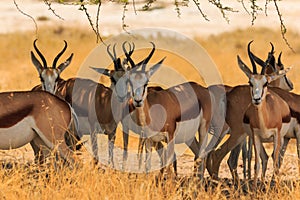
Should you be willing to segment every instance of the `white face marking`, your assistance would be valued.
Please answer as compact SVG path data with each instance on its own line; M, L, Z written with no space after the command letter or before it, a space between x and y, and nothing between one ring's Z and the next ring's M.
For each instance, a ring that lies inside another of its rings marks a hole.
M191 142L194 137L195 137L196 133L198 130L200 121L200 117L202 117L202 112L201 110L201 114L198 116L196 118L185 121L178 122L176 123L175 138L175 143L178 144L183 143L187 143Z
M265 97L267 88L268 81L265 75L261 75L255 74L257 75L251 75L250 80L249 78L249 83L251 87L251 89L252 103L255 105L259 105Z
M43 90L47 91L53 94L55 94L55 93L57 89L57 83L59 75L59 71L56 69L48 68L44 70L43 70L41 74L40 75L42 83Z
M142 72L134 72L129 75L129 80L131 88L131 97L133 98L133 102L134 106L139 107L143 106L143 104L147 94L147 85L149 81L148 77L147 77L146 73Z

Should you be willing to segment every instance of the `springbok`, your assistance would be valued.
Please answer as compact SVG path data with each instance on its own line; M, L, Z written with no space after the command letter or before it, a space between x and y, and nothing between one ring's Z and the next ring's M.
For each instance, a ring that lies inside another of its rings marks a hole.
M76 117L72 111L71 107L64 101L47 92L38 91L40 92L10 92L0 93L0 149L4 150L15 149L30 143L34 151L35 157L35 161L40 164L44 163L45 156L51 150L57 150L59 154L67 163L71 164L74 162L73 153L68 146L69 139L73 139L69 135L73 135L72 130L76 124ZM39 153L44 152L43 155Z
M146 171L149 172L151 165L151 148L153 143L158 142L165 141L169 144L167 149L168 153L167 164L170 164L171 159L174 159L173 163L176 167L176 161L174 151L174 144L186 143L195 155L195 161L199 156L204 160L205 156L205 149L206 145L201 145L207 143L208 136L207 132L210 124L212 112L212 105L209 90L193 82L187 82L167 89L153 90L150 93L147 86L152 75L158 70L165 58L161 60L147 71L146 70L146 65L137 66L127 53L125 52L127 59L132 67L129 73L128 77L133 105L135 109L131 114L131 118L136 124L142 128L142 137L146 138ZM195 137L197 130L199 133L199 144ZM204 167L200 165L203 169L199 168L200 176ZM152 43L154 49L155 45Z
M133 126L130 122L126 116L129 116L127 115L135 109L132 105L131 101L129 101L128 108L123 114L123 119L121 120L123 135L124 148L123 157L123 169L127 168L126 167L126 163L128 156L127 148L128 146L128 138L129 130L131 130L136 133L140 134L142 130L140 127ZM125 58L123 61L123 65L121 65L121 61L120 58L117 58L115 49L115 45L114 44L113 53L112 55L108 50L108 52L110 56L113 60L117 60L117 62L114 62L121 72L121 76L120 77L122 76L127 79L128 79L128 71L130 70L129 63L128 59ZM127 57L131 56L135 49L135 45L133 42L131 46L131 44L127 42L124 42L122 46L124 54L128 54ZM137 64L136 65L136 66L147 65L147 64L153 55L155 50L155 48L154 48L150 51L149 55ZM154 145L160 157L161 161L161 165L163 165L162 160L163 156L162 153L163 145L160 141L154 144ZM140 139L138 151L139 165L139 170L141 167L141 159L142 161L141 153L143 150L143 146L142 137L140 137ZM97 72L103 74L107 76L110 74L108 70L108 69L99 68L91 67L93 69ZM154 87L149 87L150 92L153 90L162 90L162 88L158 86ZM112 88L116 87L117 83L115 80L111 79L111 88ZM129 47L129 51L127 52L125 45L128 43Z
M241 145L245 139L247 135L244 130L243 125L243 116L248 106L251 102L250 89L249 85L244 85L242 86L236 86L230 91L226 94L227 105L226 114L226 122L230 128L230 137L217 149L209 154L207 161L207 168L209 173L213 178L217 178L220 165L221 162L225 156L229 151L232 151L228 161L228 164L231 171L233 178L235 184L239 182L237 171L237 161L239 154ZM272 88L278 86L285 90L292 90L293 88L292 82L284 74L282 77L270 83L268 86L272 86ZM268 74L275 71L271 65L267 65L266 68L266 73ZM272 49L269 55L267 60L271 59L274 53L274 49L272 44ZM248 45L248 54L253 56L256 61L258 57L254 57L250 50L250 42ZM279 56L277 67L282 68L283 66ZM245 172L246 172L244 164L244 176L246 178ZM246 163L245 156L243 156L244 161L242 162ZM264 164L263 166L263 172L264 170Z
M284 70L284 66L281 61L281 59L282 51L279 55L277 64L274 55L274 47L272 43L270 43L272 48L270 53L269 51L268 59L265 62L256 56L250 51L250 53L254 61L260 65L261 67L265 68L265 70L266 74L279 73L280 73L280 70ZM275 80L271 83L272 87L269 87L272 91L274 87L275 92L278 91L279 93L283 93L286 94L286 92L279 92L283 90L289 91L293 89L293 85L291 81L288 79L286 75L282 76L282 77ZM298 135L293 133L296 125L297 127L296 119L293 118L292 121L289 133L284 138L284 143L282 149L281 155L279 161L279 167L280 167L283 156L290 138L296 138L297 140L297 148L300 147L298 142L300 139ZM248 154L248 179L251 179L251 169L252 147L252 140L253 139L249 138L248 143L248 149L249 147ZM262 174L265 175L268 160L268 156L265 152L261 155L264 165ZM236 166L237 164L237 159L233 159L232 155L228 161L230 163L236 162L234 165ZM244 142L243 146L243 150L246 149L246 145ZM246 166L244 162L244 174L246 171ZM284 99L290 106L290 101L286 101L286 98L281 98ZM283 97L283 95L277 94L281 97ZM279 90L276 90L277 87Z
M300 173L300 124L299 126L300 117L298 113L300 112L299 102L300 98L299 95L292 93L282 89L280 88L284 88L285 82L292 90L293 86L293 85L285 75L284 77L284 82L282 79L278 79L274 81L277 86L278 87L270 87L269 89L276 93L278 95L285 101L287 102L290 108L292 119L292 121L288 132L285 136L284 139L284 143L282 148L282 152L280 154L281 156L279 160L279 167L280 167L285 151L289 141L292 137L296 139L298 160L298 169ZM281 59L282 51L279 55L277 64L274 63L275 61L274 57L272 62L275 64L275 73L279 73L280 70L284 70L284 66L281 61ZM259 64L263 67L264 65L263 61L262 61L254 55L253 56L254 60ZM249 155L250 160L251 159L251 155ZM251 174L249 173L249 177L251 177Z
M93 155L95 163L98 163L98 149L96 133L101 132L108 135L108 147L109 157L108 162L113 165L113 153L115 138L115 134L118 122L121 120L124 110L127 104L128 89L124 78L121 77L126 73L120 64L120 60L115 55L115 47L113 48L114 56L110 51L110 46L107 47L107 51L114 63L114 70L102 69L97 69L96 71L105 75L109 76L113 83L117 83L114 93L112 89L88 79L72 78L66 80L60 79L60 74L71 62L73 54L63 63L56 68L56 64L61 55L64 53L67 47L67 43L65 40L65 45L63 49L55 58L52 66L48 67L45 59L43 55L36 46L36 39L33 44L34 48L41 59L44 65L42 65L31 51L32 62L38 70L41 79L42 85L37 86L32 90L38 90L45 89L48 91L53 93L68 102L73 108L78 117L80 126L79 127L78 135L79 139L84 133L90 133L91 137ZM124 141L124 149L127 149L127 142ZM128 137L127 134L122 137L124 138ZM110 106L114 104L114 108Z
M254 144L255 156L255 164L254 185L256 188L258 173L260 168L259 157L261 155L261 151L264 152L263 142L274 142L274 154L273 152L274 168L275 174L278 174L278 165L281 148L283 144L284 138L289 128L291 121L291 115L289 107L287 103L275 93L267 90L267 84L286 74L288 70L284 70L277 74L266 75L264 67L259 75L257 72L255 64L253 66L253 73L243 62L238 55L238 64L241 69L249 79L250 91L252 104L246 109L243 119L245 130L252 139ZM253 65L254 61L252 55L250 53L250 59ZM263 175L261 179L265 179Z
M248 143L249 150L247 150L246 143L246 141L243 142L243 144L239 144L236 148L233 149L228 160L228 164L232 173L234 180L235 183L239 183L237 181L238 177L237 170L237 165L239 154L242 146L243 154L243 168L244 178L245 180L247 175L248 175L248 179L251 179L251 169L252 147L252 142L251 138L249 138ZM266 74L278 73L279 71L284 69L283 63L282 65L281 61L281 52L278 58L278 62L277 64L274 55L274 47L272 43L270 43L272 48L270 52L268 53L268 57L265 62L253 54L250 50L250 44L249 42L248 51L249 57L252 56L253 60L251 60L252 64L254 59L255 63L256 61L261 67L265 68ZM284 76L273 81L268 85L272 88L278 87L283 89L289 91L293 89L293 85L291 81L288 79L286 75L284 75ZM263 162L263 175L266 172L267 160L264 159L268 158L265 154L262 156ZM241 108L245 109L250 102L251 101L247 102L247 99L244 104L240 104ZM246 154L248 151L248 169L246 170L247 166L246 161ZM245 94L241 93L240 95L245 97L246 98Z
M296 94L277 88L273 87L268 89L274 92L279 96L285 101L287 102L290 108L292 118L290 128L284 139L284 143L282 148L282 152L279 154L281 155L279 165L280 166L282 162L282 159L284 155L286 148L290 139L295 138L296 140L297 151L298 159L298 170L300 174L300 103L299 105L300 99L300 95Z

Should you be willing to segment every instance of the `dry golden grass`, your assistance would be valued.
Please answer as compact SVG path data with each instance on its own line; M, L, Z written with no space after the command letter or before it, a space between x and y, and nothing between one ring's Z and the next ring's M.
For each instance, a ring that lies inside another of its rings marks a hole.
M134 174L115 171L108 168L106 170L94 168L87 162L72 170L65 168L60 170L56 170L50 165L42 167L26 164L7 165L0 170L0 198L3 199L217 199L251 199L256 198L265 199L269 199L273 198L278 199L297 199L300 197L299 186L299 182L291 180L287 181L282 180L274 187L267 185L256 193L252 192L246 193L241 189L235 190L228 182L228 180L219 183L208 181L202 186L196 178L186 176L179 178L170 177L164 181L157 181L157 172L151 173L147 175L143 174Z
M25 147L18 151L11 151L12 154L16 153L17 161L25 157L22 163L10 169L0 169L0 199L7 199L201 199L223 199L228 198L235 199L250 199L254 198L269 199L296 199L300 198L298 177L297 173L286 176L283 174L282 178L290 181L282 181L275 190L267 187L264 191L258 192L257 196L237 191L225 183L217 185L210 182L207 188L200 187L191 177L183 177L176 181L172 179L157 184L155 176L156 173L148 175L124 173L108 169L104 171L93 168L88 161L83 163L81 167L74 170L67 169L56 172L50 167L38 172L36 166L23 164L28 160L28 152L31 153L30 147ZM284 43L279 33L266 29L257 29L239 30L219 35L196 39L208 52L215 62L221 73L225 84L234 85L247 83L246 78L237 67L236 57L238 53L247 63L246 46L249 41L254 39L253 52L260 57L265 58L270 48L269 42L273 42L277 55L283 50L282 60L286 66L294 66L289 75L295 85L295 92L300 94L299 69L299 62L297 58L300 51L299 35L290 32L287 37L297 53L291 52ZM32 43L35 38L33 31L24 33L4 34L0 35L0 54L0 71L2 76L0 86L0 91L29 90L39 82L38 75L30 59L30 52L33 48ZM65 60L73 51L75 55L71 65L62 73L63 78L75 77L79 67L89 53L95 46L95 37L90 30L55 28L45 27L39 30L39 37L38 45L50 64L54 57L63 46L63 39L69 42L69 47L62 57L61 61ZM296 162L283 166L283 173L292 169L297 172ZM287 154L292 156L295 152L295 146L290 145ZM122 147L122 139L118 133L116 145ZM130 145L136 148L137 141L131 138ZM192 80L201 80L192 76ZM224 163L221 168L228 168ZM230 178L229 172L226 176ZM283 184L292 182L294 184Z

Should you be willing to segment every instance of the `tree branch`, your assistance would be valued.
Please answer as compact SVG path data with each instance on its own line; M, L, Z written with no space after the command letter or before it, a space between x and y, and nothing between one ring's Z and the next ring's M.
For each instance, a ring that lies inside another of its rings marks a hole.
M98 25L97 24L95 29L95 27L92 20L90 15L89 14L87 9L84 3L83 4L83 0L79 0L81 1L81 4L79 10L84 12L88 20L90 25L92 28L92 29L96 35L96 42L98 43L99 38L101 38L99 31L100 30L97 30ZM100 6L101 6L100 2L99 5ZM99 7L99 11L100 13L100 9ZM97 17L99 14L98 12ZM98 23L98 22L99 21L95 22ZM97 19L98 21L98 16ZM102 39L101 40L102 42Z
M193 0L194 3L197 7L203 18L207 21L209 21L209 18L208 20L206 13L205 15L200 6L200 4L199 0Z
M220 1L221 0L208 0L208 1L217 7L220 11L223 17L227 22L228 23L229 23L229 19L226 14L225 11L236 12L238 11L233 10L233 8L225 6L227 7L224 7Z
M122 28L125 32L129 34L128 30L125 28L129 27L125 22L125 20L126 16L125 16L127 11L128 11L127 7L128 3L126 0L124 3L123 9L122 22Z
M44 0L44 3L48 6L48 10L49 10L57 17L62 20L64 20L61 16L57 14L53 8L51 6L51 2L47 0Z
M14 3L16 7L19 12L27 17L29 17L33 22L35 26L36 38L38 37L38 27L36 22L34 18L30 15L21 10L18 5L16 1L17 0L14 0Z
M283 39L288 47L295 53L294 49L292 48L287 39L286 36L287 29L284 23L284 21L280 12L279 8L277 4L277 0L273 0L275 5L278 16L280 21L280 25L281 33Z

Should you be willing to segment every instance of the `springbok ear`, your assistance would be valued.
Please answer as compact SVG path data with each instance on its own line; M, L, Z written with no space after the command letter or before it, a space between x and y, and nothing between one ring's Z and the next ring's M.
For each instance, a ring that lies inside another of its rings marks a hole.
M250 79L252 72L251 71L246 65L240 58L238 55L237 58L238 64L240 68L246 75L249 79Z
M111 76L111 74L110 70L102 68L98 68L92 67L91 66L89 67L98 73L102 74L109 77Z
M160 67L166 58L165 56L162 60L161 60L156 64L150 68L147 72L147 75L149 79Z
M290 67L282 70L280 70L269 75L267 75L267 79L269 83L278 79L279 78L280 78L286 75L286 73L292 68Z
M284 75L292 69L292 67L286 67L288 68L277 71L278 76L279 75L284 74Z
M69 67L69 65L71 62L74 54L72 53L68 59L64 62L60 64L57 68L60 72L61 73L68 65Z
M44 67L43 67L39 61L35 56L33 52L31 50L31 59L39 74L41 74L42 71Z

